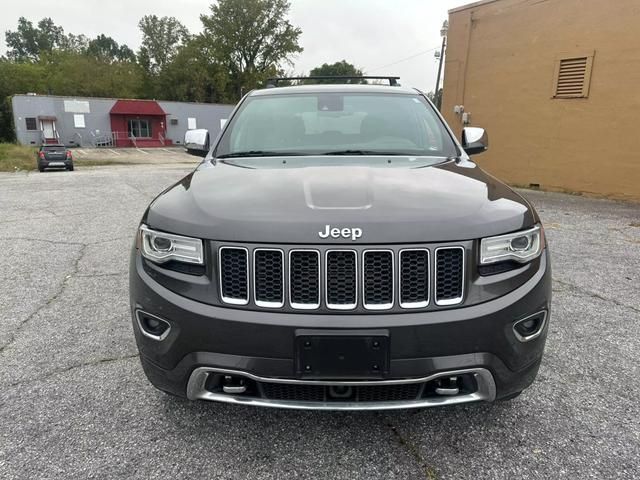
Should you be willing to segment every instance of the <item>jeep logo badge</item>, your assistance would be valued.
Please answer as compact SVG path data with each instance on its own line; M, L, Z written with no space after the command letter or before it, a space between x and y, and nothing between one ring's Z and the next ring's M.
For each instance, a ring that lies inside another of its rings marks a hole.
M325 239L330 237L336 239L341 237L346 239L350 239L354 241L358 240L362 235L363 233L361 228L342 228L342 229L335 227L332 228L330 225L325 225L325 230L318 232L319 237Z

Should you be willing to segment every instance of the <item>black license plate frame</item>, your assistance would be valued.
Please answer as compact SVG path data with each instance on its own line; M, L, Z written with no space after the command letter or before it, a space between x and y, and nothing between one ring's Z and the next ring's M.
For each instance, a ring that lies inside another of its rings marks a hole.
M296 330L296 373L300 378L314 379L349 380L378 379L382 378L389 373L390 355L389 348L390 340L388 330L357 330L353 331L315 330Z

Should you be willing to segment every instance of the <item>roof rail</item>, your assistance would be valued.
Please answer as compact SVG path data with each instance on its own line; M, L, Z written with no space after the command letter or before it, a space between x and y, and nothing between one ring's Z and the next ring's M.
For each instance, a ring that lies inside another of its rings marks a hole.
M268 78L266 82L266 88L273 88L278 87L278 83L283 81L318 80L384 80L388 81L390 86L399 86L398 81L400 77L396 76L305 76L300 76L296 77L280 77Z

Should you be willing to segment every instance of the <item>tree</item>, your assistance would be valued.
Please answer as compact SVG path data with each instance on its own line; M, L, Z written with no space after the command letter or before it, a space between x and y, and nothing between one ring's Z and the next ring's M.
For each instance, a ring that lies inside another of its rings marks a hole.
M174 17L159 17L155 15L146 15L139 21L138 25L143 35L142 42L139 52L138 57L140 63L150 75L155 75L166 65L172 60L179 47L184 44L189 37L189 33L186 27Z
M112 63L118 61L124 61L135 62L136 58L135 53L126 45L120 45L111 37L101 34L89 41L85 51L86 54L90 56L108 63Z
M16 31L7 31L5 34L5 39L8 49L7 55L9 59L20 61L37 61L40 57L41 53L51 51L55 48L59 48L64 41L64 31L61 26L56 26L51 18L44 18L38 22L37 27L34 27L33 23L24 17L20 17L18 21L18 26Z
M216 58L227 70L230 77L230 95L235 101L245 92L255 87L268 77L277 73L279 67L283 62L292 66L292 56L303 51L298 42L302 31L292 25L286 18L291 4L286 0L219 0L217 4L210 5L211 15L200 15L204 28L203 37L215 54Z
M363 72L352 64L344 60L331 64L324 63L324 64L311 70L308 76L363 76ZM345 83L345 80L335 80L328 79L324 80L318 80L317 83ZM358 79L360 80L347 80L346 83L366 83L366 80Z
M11 96L17 93L26 93L30 92L43 93L47 93L45 75L46 77L46 71L44 67L38 64L32 63L18 63L4 59L0 61L0 141L11 141L15 138L11 109Z
M143 72L140 66L131 62L107 62L100 59L79 53L58 50L47 55L42 62L45 68L46 88L48 93L58 95L87 96L134 98L144 96Z
M71 52L80 53L85 52L87 48L89 43L89 39L84 35L75 35L70 33L69 35L63 36L60 42L60 49L65 50Z
M159 74L157 80L158 94L157 98L181 101L208 102L225 102L230 101L225 95L228 80L228 76L223 67L216 60L205 39L200 36L195 36L184 45L179 48L171 62L167 64Z

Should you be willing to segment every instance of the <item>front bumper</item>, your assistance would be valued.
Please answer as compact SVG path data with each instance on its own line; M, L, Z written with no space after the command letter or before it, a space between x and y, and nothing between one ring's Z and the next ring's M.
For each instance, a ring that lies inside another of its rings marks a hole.
M140 256L134 252L130 274L130 288L134 330L145 374L156 387L170 393L195 399L203 399L276 407L329 409L406 408L499 399L523 390L533 382L541 362L549 321L549 314L539 336L524 343L514 336L513 323L537 312L548 311L551 295L551 276L546 250L538 270L526 283L509 293L489 302L462 308L417 313L356 315L296 314L239 310L208 305L182 297L155 282L144 270ZM294 338L298 329L330 329L334 331L383 328L389 331L390 360L388 372L379 380L350 379L346 382L334 379L303 380L296 374ZM325 385L361 387L366 385L384 387L390 382L410 385L420 383L426 390L434 379L464 374L476 387L458 395L444 398L417 396L414 400L361 402L319 399L307 401L265 398L261 384L280 383L293 386L299 384L317 386ZM254 396L226 394L210 387L208 378L224 374L258 384ZM144 311L166 320L171 326L169 333L160 341L144 335L136 318L136 311Z

